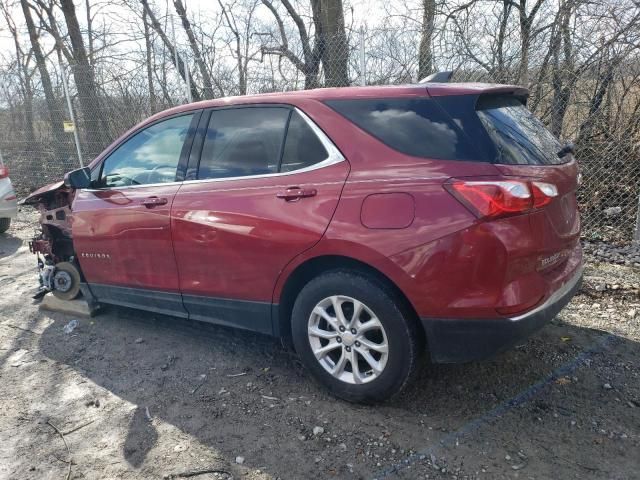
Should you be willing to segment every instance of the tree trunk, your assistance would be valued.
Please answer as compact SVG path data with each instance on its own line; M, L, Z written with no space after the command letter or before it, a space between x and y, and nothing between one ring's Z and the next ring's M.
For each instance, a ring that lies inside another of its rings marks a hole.
M518 77L518 83L525 86L528 86L529 78L528 72L529 68L529 52L531 37L531 24L533 19L529 16L527 16L526 9L526 0L521 0L520 2L519 19L521 43L521 53Z
M93 54L94 56L93 39L93 33L91 11L90 0L85 0L85 5L87 25L87 32L88 54L88 60L90 65L94 66L94 61Z
M349 84L348 71L349 49L345 29L342 0L312 0L312 5L314 12L314 20L316 27L317 39L321 44L320 52L325 76L325 86L330 87L346 86ZM319 5L319 11L315 11Z
M78 94L78 98L83 119L87 145L86 150L87 154L94 156L101 152L110 142L108 131L108 124L102 108L98 94L98 88L94 76L93 70L89 62L77 17L73 0L60 0L62 11L64 15L68 33L71 43L75 63L72 68Z
M214 98L212 79L204 62L195 36L191 27L191 25L187 17L185 8L181 1L182 0L174 0L174 6L181 20L184 29L187 35L190 47L193 53L204 84L203 89L203 94L204 98L210 99ZM192 77L191 79L192 83L194 80Z
M247 82L245 64L243 60L242 52L241 47L241 40L238 33L235 31L236 39L236 50L238 71L239 79L238 78L239 86L239 95L247 95Z
M26 76L24 80L23 89L23 106L24 120L23 124L25 133L25 138L28 145L35 145L36 141L34 126L33 103L33 91L30 77Z
M65 145L66 141L63 129L63 121L62 108L55 96L52 85L51 80L46 64L46 60L39 42L39 38L27 0L20 0L34 56L38 69L48 111L49 122L53 138L54 161L59 162L65 160Z
M280 55L285 57L291 61L299 71L303 72L305 79L305 89L315 88L318 87L318 77L320 64L319 45L318 38L320 37L316 29L316 42L313 48L312 47L305 23L300 15L291 4L289 0L281 0L285 8L296 25L301 44L302 44L303 56L302 60L294 53L290 50L286 31L282 20L276 9L270 0L262 0L262 2L272 13L278 25L281 38L281 46L275 49L262 48L264 53ZM312 6L315 24L320 25L319 14L319 2L316 0L312 0Z
M153 13L149 5L148 0L140 0L149 18L151 25L163 42L171 54L170 56L171 60L182 79L186 82L186 70L187 66L183 60L179 55L176 55L175 48L171 41L170 41L156 17ZM195 101L199 101L202 99L199 91L192 80L190 85L192 100ZM189 75L191 79L194 76ZM177 58L177 66L176 63L176 56Z
M8 29L11 34L14 43L16 67L20 90L22 94L22 104L21 129L25 135L24 140L32 146L35 142L35 135L33 119L33 91L31 77L29 70L30 56L25 55L21 46L18 31L9 12L3 4L0 4L0 8L5 19Z
M576 80L576 75L573 69L572 56L572 46L569 25L571 14L570 8L567 8L560 17L559 33L561 41L557 45L556 51L554 53L554 63L552 75L552 82L553 92L551 118L551 130L554 135L559 138L562 136L563 124L574 84ZM564 60L560 60L561 52ZM559 50L562 44L562 52Z
M421 38L419 50L418 81L426 77L432 73L434 68L434 62L432 49L432 45L434 29L434 24L436 9L436 4L435 0L423 0L423 19L421 33Z
M595 89L592 97L589 103L589 111L587 116L580 126L577 144L580 145L591 136L596 129L597 115L601 108L602 103L614 79L614 70L617 62L610 58L608 48L603 51ZM606 125L602 118L599 120Z
M497 62L495 75L493 80L498 83L503 83L507 81L507 74L505 66L504 53L504 47L507 28L512 6L509 0L503 0L503 7L497 41Z
M143 7L143 21L145 42L146 60L146 70L149 95L149 107L152 113L156 113L156 99L153 78L153 72L154 68L153 63L153 55L152 48L151 33L149 28L148 17L145 9Z

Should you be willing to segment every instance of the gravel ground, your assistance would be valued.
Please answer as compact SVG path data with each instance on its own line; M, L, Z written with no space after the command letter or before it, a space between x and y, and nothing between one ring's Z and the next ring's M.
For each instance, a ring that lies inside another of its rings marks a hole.
M34 259L24 243L34 230L33 215L23 213L8 233L0 239L0 478L37 479L82 479L195 478L199 479L410 478L462 479L467 478L590 478L623 479L640 478L640 270L632 265L595 262L604 256L590 256L583 290L555 320L523 344L488 361L463 365L425 365L416 382L398 398L375 407L353 405L332 398L305 373L296 356L268 337L126 309L110 308L92 320L39 311L30 297L35 286ZM69 334L64 329L74 319L79 323Z

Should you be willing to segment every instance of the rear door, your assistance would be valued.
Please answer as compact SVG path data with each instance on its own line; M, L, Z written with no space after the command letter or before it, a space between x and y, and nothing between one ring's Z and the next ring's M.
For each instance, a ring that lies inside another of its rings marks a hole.
M186 165L187 154L199 114L191 112L159 121L136 132L116 148L93 172L93 189L79 190L74 201L72 230L74 246L84 275L94 294L101 301L186 317L180 294L178 273L171 239L170 209L180 185L176 180L180 159Z
M194 145L190 171L194 179L185 181L174 201L171 214L174 243L184 304L191 318L232 325L266 333L272 333L270 316L272 296L277 277L289 261L318 242L326 229L335 210L349 170L348 164L322 131L302 112L287 106L247 106L217 109L204 114L201 122L203 135Z

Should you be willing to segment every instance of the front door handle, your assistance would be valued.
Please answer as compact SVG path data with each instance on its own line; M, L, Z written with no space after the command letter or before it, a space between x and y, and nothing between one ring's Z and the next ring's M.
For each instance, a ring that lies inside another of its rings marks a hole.
M317 189L304 189L296 186L294 187L288 187L285 191L277 193L277 198L283 199L286 201L293 201L298 200L302 198L312 197L317 194Z
M153 208L157 206L166 205L168 202L167 198L162 198L154 196L144 199L142 202L143 205L148 208Z

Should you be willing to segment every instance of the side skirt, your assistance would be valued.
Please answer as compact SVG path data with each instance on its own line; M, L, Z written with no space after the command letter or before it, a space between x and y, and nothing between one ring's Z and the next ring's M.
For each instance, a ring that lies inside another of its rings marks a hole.
M152 290L106 285L90 284L91 291L98 302L145 310L156 313L176 316L184 318L189 317L182 303L182 297L180 293L164 292Z
M272 320L272 308L277 313L277 306L267 302L260 302L200 296L144 289L108 285L90 284L83 284L83 291L93 302L97 302L139 309L152 312L248 330L273 336L278 336L278 331L273 329Z
M184 306L189 313L189 318L196 320L244 329L269 335L273 335L271 315L271 303L199 296L182 294Z

